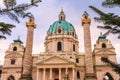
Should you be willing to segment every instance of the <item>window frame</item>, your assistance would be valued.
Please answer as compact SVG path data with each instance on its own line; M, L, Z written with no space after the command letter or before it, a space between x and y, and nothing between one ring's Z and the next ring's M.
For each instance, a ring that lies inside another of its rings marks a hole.
M13 48L13 51L17 51L17 47L15 45Z
M60 42L57 42L57 51L62 51L62 42L58 41Z
M16 59L11 59L10 65L11 63L11 65L15 65L16 61Z
M101 46L102 48L106 48L107 47L105 43L102 43Z

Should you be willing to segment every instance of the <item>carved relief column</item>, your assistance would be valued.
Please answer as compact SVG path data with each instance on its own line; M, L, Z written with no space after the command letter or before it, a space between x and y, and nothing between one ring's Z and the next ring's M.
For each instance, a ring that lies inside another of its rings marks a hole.
M89 14L85 11L83 15L82 22L83 29L84 33L84 41L85 55L85 71L86 69L85 74L85 80L96 80L96 76L94 72L93 59L92 50L91 43L91 39L90 30L91 18L89 18Z
M33 42L33 38L34 30L36 27L36 25L33 18L30 18L28 22L26 22L27 30L27 34L26 47L23 60L23 69L22 74L19 80L33 80L32 77L32 54Z

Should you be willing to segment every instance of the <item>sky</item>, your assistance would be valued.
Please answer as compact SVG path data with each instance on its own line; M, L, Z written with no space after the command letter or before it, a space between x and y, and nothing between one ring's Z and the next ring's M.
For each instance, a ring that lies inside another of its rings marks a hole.
M110 12L115 13L119 15L120 13L120 11L117 10L120 8L109 9L103 8L101 5L101 4L103 0L42 0L42 2L38 4L38 7L33 7L28 10L27 11L27 12L31 12L33 14L35 18L35 22L37 26L37 27L34 31L34 35L33 50L32 54L39 54L40 52L44 52L44 42L47 31L52 24L56 21L58 20L58 16L61 10L61 7L63 7L63 10L66 16L66 21L70 22L75 27L77 35L78 35L79 45L79 52L84 52L84 44L83 28L81 24L82 13L83 14L85 10L86 11L88 12L90 17L91 17L92 22L91 23L91 34L92 48L94 48L93 46L96 42L97 39L100 34L100 32L106 32L103 30L101 30L97 28L98 25L102 25L102 23L95 22L93 18L97 16L99 16L87 6L92 5L107 13ZM25 19L21 19L20 17L20 22L19 24L13 21L6 16L0 16L0 21L2 21L8 23L15 24L16 26L16 28L12 29L12 33L11 36L7 36L7 38L5 41L4 39L0 40L0 64L3 64L5 52L8 48L11 43L13 43L13 40L17 39L19 35L20 37L20 38L24 43L23 45L25 46L26 41L26 37L27 29L25 25L25 24L28 20L27 18ZM106 38L110 40L113 45L116 49L115 50L117 55L117 59L120 64L120 43L119 45L120 41L118 38L117 40L117 35L116 35L111 34ZM25 3L31 0L17 0L19 5L19 3ZM0 0L0 7L3 8L4 8L4 6L2 0Z

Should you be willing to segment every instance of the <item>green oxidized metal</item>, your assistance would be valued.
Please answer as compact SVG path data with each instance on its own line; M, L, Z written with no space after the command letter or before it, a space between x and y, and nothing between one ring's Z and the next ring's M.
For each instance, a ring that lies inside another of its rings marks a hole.
M14 43L19 43L23 44L23 42L19 39L15 40L14 41L13 39Z
M60 27L65 31L63 32L67 32L67 34L70 34L71 31L75 31L75 30L72 24L64 20L58 20L60 21L55 21L50 27L48 30L48 31L50 34L54 34L55 33L57 28Z
M106 38L106 36L104 35L102 35L98 37L98 40L105 40Z

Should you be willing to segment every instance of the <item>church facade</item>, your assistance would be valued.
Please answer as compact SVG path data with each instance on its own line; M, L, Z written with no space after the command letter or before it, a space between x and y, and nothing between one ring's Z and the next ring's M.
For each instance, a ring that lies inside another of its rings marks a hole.
M12 43L11 43L9 47L6 51L6 54L4 60L4 64L3 66L1 80L29 80L27 79L20 79L21 75L29 73L31 73L32 79L33 80L119 80L119 75L118 75L113 71L111 67L108 66L101 61L101 57L105 56L107 57L114 62L117 63L115 49L112 45L110 41L105 37L107 36L101 35L98 38L98 39L94 45L94 47L93 52L91 48L91 44L90 27L91 21L87 12L84 12L82 19L82 23L84 34L84 42L85 52L83 53L78 51L79 47L79 44L78 37L75 30L74 26L70 23L65 20L66 16L62 9L59 15L59 20L54 22L49 28L47 32L47 37L46 35L44 44L45 48L45 52L43 53L37 54L33 54L29 55L29 51L32 52L32 50L28 47L32 47L33 33L33 28L29 28L33 23L33 25L35 29L35 24L33 19L30 19L30 21L26 23L28 30L27 41L26 46L27 47L23 46L22 42L19 38ZM28 55L27 53L28 50Z

